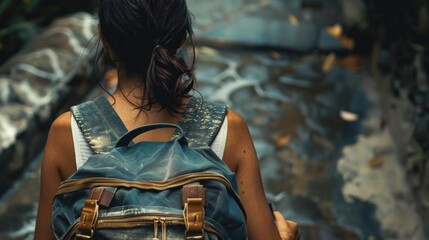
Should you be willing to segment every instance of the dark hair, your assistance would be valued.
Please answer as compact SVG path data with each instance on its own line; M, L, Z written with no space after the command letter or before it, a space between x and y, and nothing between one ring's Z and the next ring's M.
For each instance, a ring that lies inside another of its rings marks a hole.
M142 83L144 91L142 95L142 104L136 107L142 111L151 109L153 105L159 103L161 109L165 109L172 113L179 113L183 111L182 98L189 97L189 93L192 89L195 81L194 65L195 61L195 48L193 44L192 17L184 0L99 0L99 21L101 34L113 51L114 61L119 61L120 67L124 69L127 74L132 75L136 74L142 77ZM190 42L194 53L191 66L188 66L181 52L186 40Z

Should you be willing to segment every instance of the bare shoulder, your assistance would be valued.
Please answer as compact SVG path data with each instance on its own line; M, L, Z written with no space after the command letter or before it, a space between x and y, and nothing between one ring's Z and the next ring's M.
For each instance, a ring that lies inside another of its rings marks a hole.
M260 172L259 163L253 141L246 122L239 114L232 110L228 110L227 116L228 118L228 133L224 157L225 162L235 173L240 197L248 216L247 220L249 239L280 239L277 232L271 213L266 200Z
M39 205L36 224L34 240L55 239L51 227L52 201L62 181L70 175L74 170L76 168L74 162L74 151L71 130L71 112L66 112L55 119L51 126L45 147L43 157L41 168L41 180Z
M49 147L62 148L69 147L71 143L72 145L71 130L71 113L69 112L65 112L56 118L53 122L50 128L49 133L47 145L48 144L50 145L45 147Z
M57 117L53 122L51 126L51 130L58 131L67 131L71 129L71 112L69 111L67 112L66 112Z
M55 166L56 166L61 174L62 178L66 178L75 170L75 166L74 159L75 159L73 141L71 129L71 112L65 112L55 119L51 125L47 141L45 147L45 156L44 161L48 161Z
M239 168L241 162L245 161L247 155L254 152L253 142L246 122L243 117L233 110L229 108L227 113L228 125L228 131L226 144L224 158L225 163L230 167L232 171L237 172Z
M243 137L247 138L251 138L246 120L240 115L235 111L231 109L228 109L227 115L228 123L228 137L231 137L231 142L230 140L229 144L240 144L240 139L242 140Z
M240 115L235 111L231 109L228 109L227 114L228 122L228 126L231 126L232 128L237 127L243 128L243 127L247 128L247 124L243 117Z

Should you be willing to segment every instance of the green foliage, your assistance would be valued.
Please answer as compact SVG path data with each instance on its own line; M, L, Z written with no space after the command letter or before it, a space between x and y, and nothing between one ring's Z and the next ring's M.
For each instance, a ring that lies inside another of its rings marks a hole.
M96 8L96 1L94 0L38 0L0 0L0 65L12 55L22 48L25 44L35 37L45 26L52 22L53 19L75 12L82 11L93 13Z

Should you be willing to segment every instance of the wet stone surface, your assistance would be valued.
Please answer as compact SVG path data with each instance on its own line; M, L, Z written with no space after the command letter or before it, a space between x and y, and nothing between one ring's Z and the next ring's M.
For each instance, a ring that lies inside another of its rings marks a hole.
M204 96L209 100L226 102L246 119L253 137L260 161L262 174L268 198L289 218L302 224L303 239L424 239L421 220L416 211L415 204L395 152L387 149L394 149L394 143L388 140L388 131L381 126L376 124L381 118L374 85L368 84L372 80L366 76L356 74L341 65L336 65L326 73L322 71L323 57L318 55L298 56L289 55L288 61L270 59L268 52L247 53L226 51L222 52L206 51L208 53L200 57L200 61L228 63L228 67L219 68L211 86L218 86L214 93ZM402 225L395 221L406 215L410 222ZM378 166L374 157L381 154L385 160ZM226 84L222 82L223 77L230 79ZM231 53L237 61L229 61ZM398 182L390 184L392 177ZM389 208L396 205L396 212ZM350 148L359 150L350 153ZM361 161L367 164L355 165ZM371 180L365 180L372 175Z
M204 0L192 0L187 2L197 21L195 25L195 32L199 41L208 41L212 43L217 43L215 42L256 46L266 46L282 48L300 52L307 52L316 49L327 51L336 50L344 50L344 48L337 39L329 35L325 30L327 26L337 24L341 19L341 10L342 6L336 1L329 0L323 1L291 0L292 1L274 0L269 1L263 0L214 1Z
M89 66L88 61L94 54L91 47L94 42L87 43L92 37L97 23L89 13L78 13L63 18L57 19L38 36L18 53L0 67L0 183L0 194L6 191L17 175L19 175L26 166L29 160L35 156L42 148L49 122L56 110L72 89L70 84L77 74L85 75L85 71ZM74 96L80 96L77 92Z
M322 57L317 55L281 57L278 61L272 58L269 52L247 52L218 50L205 47L199 49L198 89L207 100L225 102L247 120L260 161L261 171L268 199L288 218L300 222L303 240L322 239L330 240L341 239L423 239L421 221L415 210L414 201L409 193L406 181L401 172L393 150L385 151L394 147L392 141L388 141L388 132L382 129L373 118L380 117L374 97L374 89L366 84L369 80L348 70L339 64L326 73L321 71ZM27 187L18 187L3 199L0 211L0 239L31 239L34 222L37 192L33 190L38 188L35 176L26 174L23 186L30 185L33 192L31 201L22 200L20 196L26 192ZM20 209L16 217L23 218L13 224L4 217L11 213L9 209ZM371 166L375 153L381 153L386 161ZM357 114L358 118L351 121L344 118L341 111ZM407 216L408 224L397 223L401 216ZM284 81L286 75L296 80ZM394 184L388 183L392 177L396 179ZM301 81L308 84L295 84ZM373 146L377 141L379 148ZM364 180L370 176L370 180Z

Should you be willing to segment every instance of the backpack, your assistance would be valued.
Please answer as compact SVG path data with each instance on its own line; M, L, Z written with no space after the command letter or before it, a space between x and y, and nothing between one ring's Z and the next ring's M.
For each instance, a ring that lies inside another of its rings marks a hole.
M217 104L203 103L199 98L192 98L178 125L170 124L155 124L142 126L128 132L105 97L100 97L95 100L70 108L86 139L96 154L90 157L85 164L61 184L53 202L53 229L57 239L215 239L247 239L246 220L245 211L239 199L235 175L226 165L209 147L218 132L226 113L226 106ZM145 142L133 143L132 139L145 132L165 127L176 128L174 136L169 142Z

